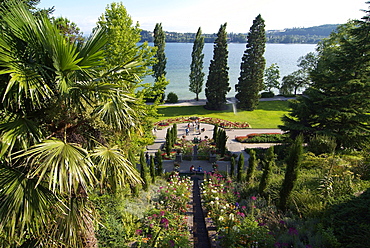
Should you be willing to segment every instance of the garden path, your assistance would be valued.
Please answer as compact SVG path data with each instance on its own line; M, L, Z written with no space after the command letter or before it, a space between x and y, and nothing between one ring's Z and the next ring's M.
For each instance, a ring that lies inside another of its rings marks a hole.
M193 183L193 233L194 247L199 248L210 248L211 246L206 226L205 219L203 211L201 204L201 198L200 194L199 181L203 179L201 176L197 175L193 175L192 177Z

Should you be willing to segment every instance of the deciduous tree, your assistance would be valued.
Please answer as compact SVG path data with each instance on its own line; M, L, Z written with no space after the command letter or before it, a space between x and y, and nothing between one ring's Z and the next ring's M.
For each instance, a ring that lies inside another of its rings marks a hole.
M275 88L279 89L280 87L280 81L279 83L280 75L279 67L276 63L272 63L268 68L266 68L264 76L265 89L270 92L271 90L271 89Z

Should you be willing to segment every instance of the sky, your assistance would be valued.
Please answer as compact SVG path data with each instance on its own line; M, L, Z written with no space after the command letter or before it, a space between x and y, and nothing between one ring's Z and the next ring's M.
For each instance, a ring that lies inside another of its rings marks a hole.
M134 22L139 22L140 28L144 30L153 31L156 23L162 23L163 30L174 32L186 32L195 33L200 26L203 33L217 33L221 24L227 23L227 32L242 33L248 32L256 16L260 13L265 22L265 30L281 30L286 28L301 27L309 27L327 24L342 24L351 19L359 19L365 15L360 9L368 9L368 5L365 4L366 0L123 0L118 2L122 2ZM53 15L56 17L65 17L76 23L84 34L90 34L98 19L105 12L105 8L114 1L110 0L41 0L38 8L54 7L55 11Z

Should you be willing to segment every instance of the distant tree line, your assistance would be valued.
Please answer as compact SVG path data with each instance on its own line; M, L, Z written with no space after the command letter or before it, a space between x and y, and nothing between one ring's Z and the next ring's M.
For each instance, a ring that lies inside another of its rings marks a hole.
M325 25L317 26L306 28L293 28L282 30L270 30L266 31L266 43L301 43L316 44L324 38L326 38L337 28L338 24L327 24ZM166 30L166 42L187 43L193 43L195 39L196 33L189 33L167 32ZM241 33L227 33L227 42L232 43L247 43L247 34ZM144 30L142 30L141 35L141 42L154 42L154 37L153 32ZM214 43L217 37L216 33L212 34L203 34L205 43Z

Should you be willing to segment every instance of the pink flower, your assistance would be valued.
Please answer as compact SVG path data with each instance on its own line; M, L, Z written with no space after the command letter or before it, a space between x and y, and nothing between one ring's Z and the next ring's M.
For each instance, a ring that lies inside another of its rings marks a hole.
M142 230L141 229L137 229L135 233L138 235L141 235L142 234Z
M252 200L256 200L258 198L254 196L251 197Z

